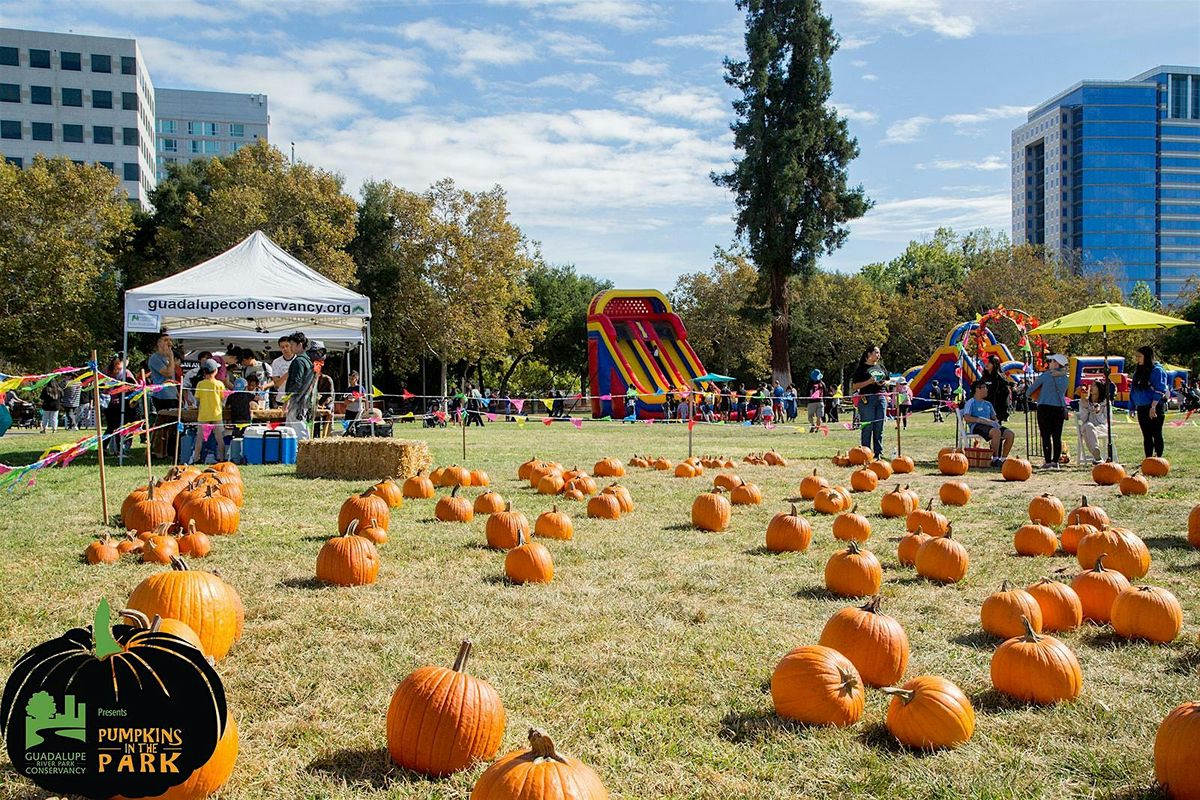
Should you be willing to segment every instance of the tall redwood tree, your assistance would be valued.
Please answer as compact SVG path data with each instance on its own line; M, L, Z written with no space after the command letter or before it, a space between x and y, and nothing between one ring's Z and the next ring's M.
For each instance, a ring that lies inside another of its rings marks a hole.
M774 379L790 383L788 278L794 275L806 278L816 270L818 256L841 247L848 233L846 223L863 215L872 205L861 186L847 186L847 166L859 153L857 142L849 133L846 121L827 105L831 91L830 60L839 43L830 18L822 14L819 0L737 0L737 7L746 12L746 61L725 60L726 81L743 95L732 103L737 117L732 126L738 155L730 172L712 175L714 181L736 193L738 235L746 238L751 256L759 271L760 287L768 297L771 317L771 366Z

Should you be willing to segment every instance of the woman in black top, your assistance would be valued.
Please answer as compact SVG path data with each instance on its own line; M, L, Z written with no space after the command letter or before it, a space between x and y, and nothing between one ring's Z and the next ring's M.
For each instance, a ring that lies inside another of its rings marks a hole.
M869 345L860 358L851 381L851 388L859 396L858 407L860 419L860 442L862 446L872 448L875 458L881 458L883 449L882 443L885 415L885 406L883 392L889 374L880 359L881 355L879 347Z
M1009 417L1009 404L1011 393L1011 384L1001 370L1001 358L993 353L989 358L981 377L988 387L987 399L992 405L998 420L1003 424Z

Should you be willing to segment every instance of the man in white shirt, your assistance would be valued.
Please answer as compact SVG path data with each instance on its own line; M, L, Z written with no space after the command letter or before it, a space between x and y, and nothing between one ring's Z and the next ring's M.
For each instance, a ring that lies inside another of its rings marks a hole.
M271 364L270 370L275 399L276 407L282 407L284 403L284 390L291 361L295 354L291 348L291 340L285 336L279 338L278 342L282 355L274 360Z

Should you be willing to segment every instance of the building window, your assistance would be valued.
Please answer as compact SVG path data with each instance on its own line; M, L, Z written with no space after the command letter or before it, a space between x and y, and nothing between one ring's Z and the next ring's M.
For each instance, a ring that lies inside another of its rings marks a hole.
M63 142L68 142L83 143L83 126L78 124L62 124L62 130Z
M215 155L221 153L221 143L217 141L205 140L203 142L203 152L208 155Z
M1188 76L1172 74L1169 77L1169 117L1176 119L1188 118Z
M82 90L75 88L63 88L61 91L61 104L65 107L82 107Z
M137 163L125 163L123 166L123 178L127 181L139 181L139 168Z
M93 144L105 144L110 145L114 143L113 130L112 126L93 126Z
M218 127L216 123L208 122L192 122L190 120L187 124L187 131L189 135L200 136L218 136Z
M65 71L81 71L81 54L77 52L60 51L60 68Z
M15 47L2 46L0 49L0 65L11 66L19 66L19 58L18 49Z
M230 123L230 137L244 137L245 134L244 129L244 124L240 123Z
M35 141L53 141L53 127L52 123L44 122L34 122L31 124L32 132L32 139Z
M10 157L5 157L5 162L18 168L23 168L23 159L19 157Z
M137 94L133 92L122 92L122 109L128 111L134 111L138 110L138 101Z
M202 142L198 140L191 140L189 143L189 149L192 154L200 154L203 152L202 147Z
M106 169L111 173L115 175L116 171L114 162L110 162L100 161L98 164Z
M177 132L177 122L174 120L168 120L162 119L158 121L158 133L164 133L173 134Z
M0 122L0 138L7 139L22 139L22 129L20 121L15 121L5 120Z
M91 54L91 71L95 73L112 73L112 61L111 56L99 54Z
M123 145L128 146L138 146L139 142L138 129L126 127L122 129L123 137Z
M126 75L136 75L136 58L129 56L121 56L121 74Z
M38 105L52 105L52 92L51 87L45 86L31 86L31 103Z
M178 152L178 140L169 138L159 138L159 147L164 152L169 152L173 153Z
M107 90L94 90L92 92L92 107L100 109L112 109L112 92Z
M1193 75L1191 78L1191 95L1190 118L1196 120L1200 120L1200 75Z
M35 68L39 68L50 69L50 51L42 49L29 49L30 63L30 67Z
M16 84L0 83L0 102L13 103L20 103L21 99L20 92L20 85Z

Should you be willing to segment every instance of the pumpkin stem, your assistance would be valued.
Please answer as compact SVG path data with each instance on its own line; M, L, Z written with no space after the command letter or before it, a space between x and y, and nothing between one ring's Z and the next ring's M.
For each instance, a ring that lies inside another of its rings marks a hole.
M118 616L124 618L130 619L140 627L144 629L150 627L150 621L146 614L135 609L123 609L118 611Z
M359 525L359 519L353 519L347 526L343 536L348 536L355 535Z
M944 533L944 538L950 539L952 536L953 527L952 523L947 523L947 529L945 535Z
M149 629L150 632L155 633L159 632L161 628L163 620L162 615L156 614L150 624Z
M867 602L861 609L870 613L880 613L880 607L882 598L881 594L877 593L869 598Z
M452 488L451 497L456 497L458 490L460 487L460 485L456 485Z
M171 556L170 563L172 570L177 571L185 571L189 569L188 567L182 558L178 556Z
M932 505L934 501L934 497L930 497L927 504L926 508L927 512L932 510Z
M879 690L890 696L899 697L904 704L909 703L915 696L915 691L897 687L884 687Z
M518 547L523 547L526 543L524 532L522 528L518 527L518 532L517 530L518 538Z
M851 539L847 548L849 553L854 554L858 554L860 551L857 540Z
M1007 579L1002 580L1001 592L1005 592L1009 591L1009 583Z
M1103 564L1103 560L1107 555L1107 553L1101 553L1097 556L1093 570L1097 572L1107 571Z
M849 513L854 514L857 512L858 504L856 501Z
M855 671L853 671L853 666L850 671L842 667L838 667L841 679L840 689L842 693L849 695L853 693L853 690L859 685L859 678Z
M194 535L196 532L195 520L190 518L188 525L188 535Z
M797 506L794 502L790 506L790 516L798 516L798 511Z
M464 672L468 658L472 648L472 644L471 640L462 640L459 650L452 668L455 672Z
M94 616L93 623L94 650L97 658L102 659L123 652L124 648L115 640L110 629L111 610L107 599L101 598Z
M543 732L534 728L530 728L528 734L531 750L531 754L536 758L551 759L563 763L567 763L566 759L557 753L553 741Z
M1021 620L1026 632L1025 636L1023 637L1023 641L1035 643L1041 641L1042 637L1034 631L1030 622L1026 616L1022 615Z

